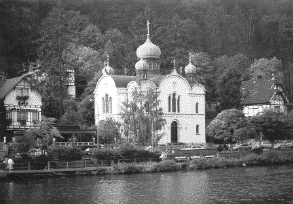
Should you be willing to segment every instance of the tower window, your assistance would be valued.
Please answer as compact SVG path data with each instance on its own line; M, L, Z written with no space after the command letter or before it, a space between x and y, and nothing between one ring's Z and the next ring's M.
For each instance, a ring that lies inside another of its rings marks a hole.
M198 101L195 105L195 113L198 113Z
M107 95L106 93L105 97L102 98L102 104L103 110L102 108L102 113L112 113L112 97L109 97L108 93Z
M172 95L172 112L176 112L176 95L174 92Z
M197 123L196 128L196 134L199 134L199 125Z
M168 112L171 112L171 95L169 95L168 100Z
M177 112L180 113L180 96L178 96L177 103Z

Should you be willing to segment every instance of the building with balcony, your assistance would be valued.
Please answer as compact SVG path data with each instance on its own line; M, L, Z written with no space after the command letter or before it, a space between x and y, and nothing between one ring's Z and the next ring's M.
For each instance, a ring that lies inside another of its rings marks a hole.
M4 137L6 138L6 142L11 142L14 136L15 137L23 135L25 131L29 128L33 127L37 127L37 123L41 120L41 115L42 97L32 85L29 80L28 75L24 75L9 79L0 79L0 108L1 128L0 139L1 137L2 142Z
M243 107L243 111L246 117L252 116L256 116L255 115L262 112L266 109L272 109L278 111L284 112L287 114L291 114L292 107L292 103L290 103L289 99L286 94L281 83L273 77L274 78L268 78L260 76L247 81L243 81L241 85L242 96L241 100L241 104Z

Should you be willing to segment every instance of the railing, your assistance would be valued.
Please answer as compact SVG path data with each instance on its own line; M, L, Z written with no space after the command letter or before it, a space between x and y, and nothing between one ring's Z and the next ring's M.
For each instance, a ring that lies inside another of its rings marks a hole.
M94 146L97 145L93 142L54 142L54 146Z
M97 162L96 163L91 160L76 161L66 162L53 161L45 162L40 162L36 163L34 162L18 163L16 162L13 166L13 170L17 170L19 171L23 170L27 171L34 170L52 170L57 169L55 170L62 169L80 169L84 168L85 169L89 167L97 167L101 166L103 167L107 167L111 166L115 164L126 163L135 163L152 162L156 162L160 161L160 159L152 158L137 158L133 159L129 159L109 160L97 160ZM5 167L3 163L0 163L0 169L4 170L4 166Z
M158 162L162 160L158 158L135 158L133 159L126 159L110 160L97 160L98 167L99 166L112 166L113 164L128 163L139 163L154 162Z

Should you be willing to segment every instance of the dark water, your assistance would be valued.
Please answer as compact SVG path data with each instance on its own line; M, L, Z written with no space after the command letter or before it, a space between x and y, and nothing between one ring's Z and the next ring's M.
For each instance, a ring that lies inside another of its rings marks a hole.
M17 204L22 203L45 204L59 204L66 203L70 204L89 203L131 203L146 204L161 203L169 204L178 203L183 204L196 203L200 204L219 203L290 203L293 199L293 166L281 166L277 167L269 167L239 168L208 170L201 171L143 174L126 175L74 177L69 178L39 179L27 181L22 181L0 182L0 204L9 203Z

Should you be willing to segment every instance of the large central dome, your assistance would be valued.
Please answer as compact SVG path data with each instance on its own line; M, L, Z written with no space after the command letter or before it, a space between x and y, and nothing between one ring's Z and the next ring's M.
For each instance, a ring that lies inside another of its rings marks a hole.
M149 58L160 58L161 52L160 48L156 45L152 43L148 36L144 44L143 44L137 48L136 53L137 57L140 58L144 59Z

